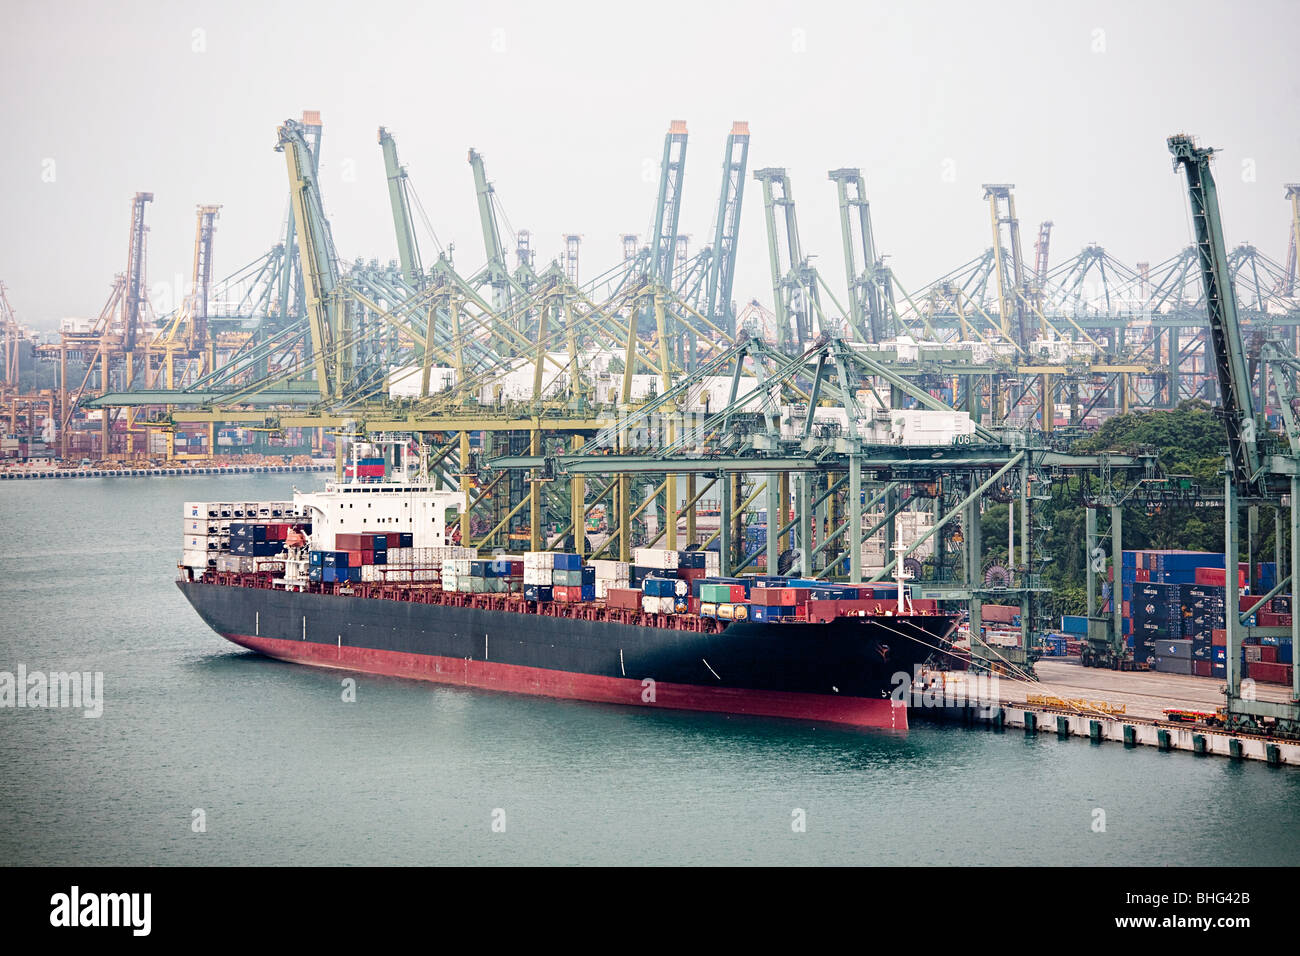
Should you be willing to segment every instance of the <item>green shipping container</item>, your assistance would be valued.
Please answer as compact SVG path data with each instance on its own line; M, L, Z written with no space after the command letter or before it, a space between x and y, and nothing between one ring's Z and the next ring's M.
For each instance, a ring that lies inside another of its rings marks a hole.
M727 603L731 601L731 588L729 584L702 584L700 587L700 597L701 601L716 603Z

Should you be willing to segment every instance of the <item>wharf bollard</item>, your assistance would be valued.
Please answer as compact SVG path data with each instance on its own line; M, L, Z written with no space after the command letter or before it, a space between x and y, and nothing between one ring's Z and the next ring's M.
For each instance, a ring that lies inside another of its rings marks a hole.
M1193 752L1197 755L1203 756L1207 754L1207 740L1205 736L1201 734L1195 734L1192 739L1193 745Z
M1157 732L1157 739L1158 749L1162 751L1167 751L1171 749L1171 735L1169 731L1165 729L1159 729Z
M1236 737L1229 740L1229 755L1232 760L1244 760L1244 747L1242 741Z
M1268 766L1281 766L1282 762L1281 758L1280 747L1275 744L1268 744L1266 747L1266 758Z
M1133 747L1137 745L1137 734L1136 727L1132 725L1124 725L1123 730L1123 739L1125 747Z
M1058 715L1056 719L1057 731L1058 737L1064 738L1069 736L1069 722L1067 717Z
M1103 741L1102 723L1098 720L1090 720L1089 732L1090 740L1095 743L1099 743Z
M1033 735L1037 733L1037 713L1030 711L1024 711L1024 728L1026 735Z

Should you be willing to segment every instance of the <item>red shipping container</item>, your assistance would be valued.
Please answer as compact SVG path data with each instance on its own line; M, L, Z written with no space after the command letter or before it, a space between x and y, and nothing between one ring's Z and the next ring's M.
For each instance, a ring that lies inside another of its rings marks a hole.
M386 533L385 535L386 543L388 548L400 548L401 544L401 533Z
M707 570L700 568L682 568L677 570L677 575L680 579L692 582L704 578L707 574Z
M1226 646L1226 629L1212 629L1212 646Z
M570 602L570 587L566 586L553 586L553 601L566 603Z
M1277 647L1273 645L1260 645L1259 650L1259 661L1267 663L1277 663Z
M743 585L736 585L732 584L729 591L731 603L745 603L748 599L745 593L745 589Z
M612 607L629 610L637 610L641 609L642 591L638 589L610 588L608 591L607 604Z
M368 550L364 550L360 552L362 565L372 565L375 563L374 558L374 551Z
M1195 660L1193 663L1193 672L1195 676L1202 677L1212 677L1212 663L1209 661Z
M348 550L349 560L349 567L359 567L366 563L373 564L373 553L372 560L368 562L364 561L364 556L365 552L358 550Z
M1248 662L1247 673L1252 680L1267 683L1288 684L1292 681L1291 665L1279 663L1272 663L1260 661Z
M688 613L694 614L698 615L700 610L701 598L691 597L688 600ZM695 571L699 569L691 569Z
M335 546L336 550L361 550L363 546L362 539L363 535L352 533L341 533L336 535Z
M1195 568L1194 578L1195 584L1206 586L1226 586L1226 572L1224 568ZM1244 587L1246 579L1245 571L1240 571L1238 577L1238 587Z
M981 616L984 621L1002 623L1012 623L1015 616L1020 615L1020 607L991 604L984 604L981 609Z
M1135 578L1137 582L1144 583L1150 583L1150 570L1146 569L1137 569L1135 572Z

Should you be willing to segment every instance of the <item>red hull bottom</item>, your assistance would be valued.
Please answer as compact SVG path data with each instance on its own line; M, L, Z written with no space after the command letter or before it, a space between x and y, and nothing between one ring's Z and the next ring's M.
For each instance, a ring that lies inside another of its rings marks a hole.
M856 726L901 730L908 728L906 704L886 698L873 699L789 692L707 687L617 678L474 660L312 643L235 634L223 635L230 641L273 658L289 662L500 691L595 702L831 722Z

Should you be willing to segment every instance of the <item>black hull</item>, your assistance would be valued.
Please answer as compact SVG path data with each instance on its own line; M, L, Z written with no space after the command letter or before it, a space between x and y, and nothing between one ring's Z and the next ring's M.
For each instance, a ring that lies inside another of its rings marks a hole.
M898 685L896 674L908 674L944 642L952 627L949 617L929 615L841 618L826 624L732 622L718 633L466 607L181 581L177 584L208 626L226 638L274 657L327 666L575 698L623 700L630 691L650 685L674 688L686 708L700 693L725 700L803 698L842 703L854 715L863 710L850 702L886 702ZM810 709L836 720L834 703ZM761 705L756 712L786 711L786 704ZM750 712L744 705L698 708ZM874 723L853 717L848 723Z

